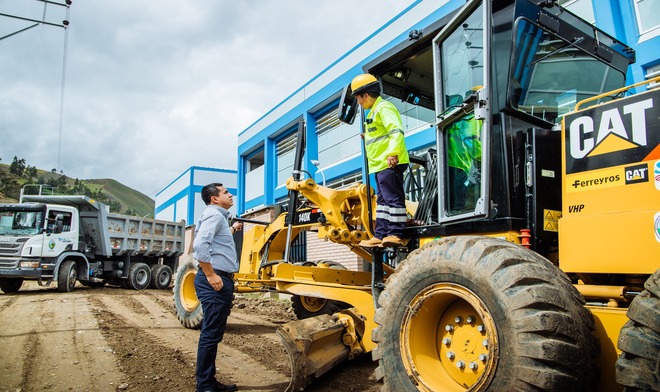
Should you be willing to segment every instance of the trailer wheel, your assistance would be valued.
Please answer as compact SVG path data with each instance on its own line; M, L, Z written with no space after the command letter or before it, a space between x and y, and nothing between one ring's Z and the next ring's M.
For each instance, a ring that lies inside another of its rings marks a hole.
M192 329L200 329L203 319L202 306L196 295L194 284L194 279L199 267L191 259L180 265L174 281L173 294L173 299L177 317L180 322L184 327Z
M23 278L0 278L0 289L5 293L14 293L19 291L21 287L23 282Z
M623 352L617 360L615 371L617 383L623 385L626 392L637 391L660 391L660 268L645 282L645 290L633 300L627 312L627 316L630 320L625 323L620 332L617 346Z
M151 271L148 265L144 263L135 263L130 266L129 270L129 274L127 284L129 288L137 290L143 290L147 288L151 280Z
M78 271L78 266L74 260L66 260L60 265L58 277L58 283L57 290L61 292L70 292L74 290L75 284L77 279Z
M596 361L600 347L593 333L595 319L584 306L584 301L565 274L547 260L534 252L499 239L473 236L447 238L430 243L410 254L408 258L386 282L386 288L380 296L372 338L378 345L371 355L379 362L375 378L384 380L383 391L502 391L525 390L563 391L587 391L593 388L599 377Z
M331 315L343 309L350 307L351 306L343 302L322 298L318 298L306 296L293 295L291 298L293 311L299 320L313 317L324 314Z
M156 289L168 289L172 281L172 271L170 267L166 265L153 265L151 268L151 276L150 287Z

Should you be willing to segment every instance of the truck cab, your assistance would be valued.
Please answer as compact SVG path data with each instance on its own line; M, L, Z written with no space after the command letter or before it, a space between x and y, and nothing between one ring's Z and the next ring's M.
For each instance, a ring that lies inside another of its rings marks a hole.
M14 204L0 205L0 279L16 278L12 286L16 286L21 279L27 279L36 280L42 283L49 282L57 277L57 268L61 260L61 256L67 252L76 252L79 248L79 211L74 207L62 205L52 205L41 203Z

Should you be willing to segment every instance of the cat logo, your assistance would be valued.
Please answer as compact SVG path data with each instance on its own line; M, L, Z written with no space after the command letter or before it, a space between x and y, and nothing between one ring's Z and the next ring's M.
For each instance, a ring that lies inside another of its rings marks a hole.
M564 119L566 159L566 173L569 174L641 162L660 158L660 133L651 131L660 127L660 117L657 113L660 109L660 88L648 91L590 107L584 110L566 115Z
M569 128L570 138L570 152L572 157L576 159L619 151L647 145L646 111L653 107L653 99L649 98L643 101L632 103L619 108L615 108L603 111L600 115L600 119L589 116L582 116L572 120ZM629 116L628 120L629 128L624 124L624 116Z
M638 165L625 168L625 181L626 185L631 184L643 182L648 182L649 179L648 174L648 165L643 163L642 165Z

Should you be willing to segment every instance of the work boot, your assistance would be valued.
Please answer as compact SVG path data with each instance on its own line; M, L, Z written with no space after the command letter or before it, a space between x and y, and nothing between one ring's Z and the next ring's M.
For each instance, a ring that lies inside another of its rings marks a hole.
M373 237L367 240L362 240L359 244L359 246L368 248L377 247L382 247L381 240L375 237Z
M382 241L382 246L387 247L394 247L403 246L404 244L403 240L400 238L396 236L386 236Z
M237 385L235 384L223 384L218 381L217 380L214 386L214 391L217 392L229 392L236 391L237 389Z

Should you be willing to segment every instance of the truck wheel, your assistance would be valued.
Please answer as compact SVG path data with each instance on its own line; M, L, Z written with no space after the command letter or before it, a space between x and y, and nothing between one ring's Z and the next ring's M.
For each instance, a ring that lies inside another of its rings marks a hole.
M203 319L202 306L196 295L194 284L194 279L198 269L197 265L191 260L180 265L174 282L173 293L173 299L177 317L180 322L184 327L192 329L200 329Z
M14 293L19 291L21 287L23 282L23 278L0 278L0 289L5 293Z
M155 265L151 267L151 276L150 287L156 289L168 289L172 281L172 271L170 267L166 265Z
M60 265L58 277L58 283L57 290L61 292L70 292L74 290L75 285L77 278L78 270L78 266L74 260L66 260Z
M592 333L594 326L593 316L584 306L584 301L565 274L545 258L520 246L494 238L471 236L447 238L430 243L410 254L408 258L386 282L386 288L380 296L372 338L378 345L371 355L380 362L376 370L376 379L384 379L384 391L511 391L515 390L582 391L592 390L599 377L596 361L599 351L598 341Z
M129 270L129 274L127 282L128 287L132 289L138 290L142 290L146 289L149 285L151 278L151 271L148 265L144 263L135 263L130 266Z
M349 308L350 305L340 301L331 300L323 298L318 298L306 296L293 295L291 298L293 311L299 320L313 317L324 314L331 315L343 309Z
M633 300L626 314L630 320L625 323L620 332L617 346L623 352L617 360L615 371L617 383L623 385L626 392L637 391L660 391L660 268L645 282L645 290Z

